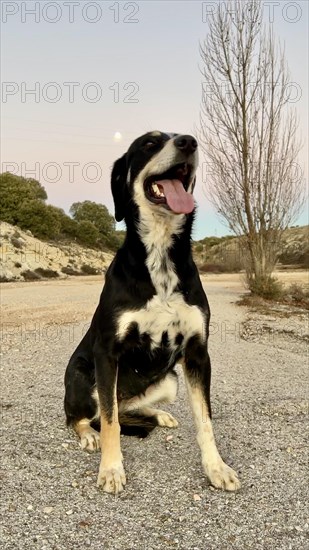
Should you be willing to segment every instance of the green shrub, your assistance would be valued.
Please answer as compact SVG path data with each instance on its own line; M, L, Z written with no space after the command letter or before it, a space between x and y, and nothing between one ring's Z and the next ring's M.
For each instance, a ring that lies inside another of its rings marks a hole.
M25 229L30 229L35 237L46 239L53 239L59 235L61 225L57 209L51 205L47 205L42 202L34 200L27 201L20 207L19 216L19 225Z
M294 302L307 304L309 300L309 287L304 285L301 285L296 283L292 283L286 290L285 294Z
M61 272L68 275L73 276L78 276L82 273L74 269L70 266L66 266L61 268Z
M55 278L59 277L59 276L58 272L55 271L50 269L45 269L40 267L35 269L35 273L45 278Z
M0 175L0 193L1 197L0 210L0 219L14 225L20 225L20 210L26 202L33 201L43 204L47 197L44 187L36 180L19 176L7 172Z
M24 277L25 281L34 281L41 280L41 276L33 271L29 270L21 272L21 275Z
M89 265L85 264L84 263L81 267L81 271L85 274L90 275L96 275L98 274L98 270L95 268Z
M84 221L79 222L77 228L77 234L78 240L83 244L92 247L96 247L100 236L99 230L97 228L92 222L86 220L82 220Z
M268 277L254 278L250 279L248 283L249 289L253 295L256 295L268 300L278 300L282 297L283 291L283 286L281 282L270 276L266 276Z
M220 264L203 263L199 268L200 271L204 273L222 273L223 271L223 266Z

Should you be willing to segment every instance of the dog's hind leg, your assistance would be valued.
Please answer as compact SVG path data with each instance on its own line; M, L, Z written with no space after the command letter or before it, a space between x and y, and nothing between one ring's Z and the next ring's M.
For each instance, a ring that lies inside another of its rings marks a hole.
M96 430L91 427L91 420L85 418L76 422L73 426L76 432L79 436L82 449L89 451L94 451L100 449L100 434Z
M138 416L150 418L154 420L154 425L173 428L178 426L178 421L169 413L150 406L159 403L170 403L175 400L177 392L177 375L172 371L160 382L152 385L148 388L143 396L136 397L127 401L121 403L121 412L131 412L138 420Z
M72 426L80 438L81 446L84 450L90 451L94 451L100 448L100 437L98 432L91 427L92 422L99 419L99 409L97 392L94 389L94 365L83 357L77 355L72 357L68 365L65 376L65 395L64 404L67 420L67 424Z

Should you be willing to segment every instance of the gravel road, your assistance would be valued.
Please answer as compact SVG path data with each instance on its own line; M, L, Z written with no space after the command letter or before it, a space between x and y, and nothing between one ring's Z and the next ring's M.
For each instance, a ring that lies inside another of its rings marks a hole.
M2 464L1 471L2 493L2 549L7 550L70 550L90 548L94 550L155 550L175 548L183 550L278 549L308 549L308 440L305 436L308 419L308 361L306 340L288 331L269 331L242 338L243 324L249 312L234 304L242 291L240 284L208 278L204 280L212 311L210 346L213 368L212 388L213 422L218 446L224 459L239 473L243 488L236 494L224 493L210 488L203 474L195 433L182 379L177 402L167 408L181 422L177 430L157 429L145 440L121 437L128 483L125 490L118 498L107 495L95 487L100 454L87 454L80 449L76 436L65 425L63 410L63 376L67 360L88 325L99 296L102 283L97 277L54 282L2 285L3 318L2 322L1 384L2 390Z

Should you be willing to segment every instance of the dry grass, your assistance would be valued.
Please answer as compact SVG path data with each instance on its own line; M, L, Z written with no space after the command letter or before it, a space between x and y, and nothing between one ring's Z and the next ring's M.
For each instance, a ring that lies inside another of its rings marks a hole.
M275 313L281 316L287 317L291 315L299 313L301 311L309 310L309 286L294 283L287 287L282 287L281 293L276 295L273 299L262 297L255 294L245 294L236 304L249 307L252 311L264 314Z

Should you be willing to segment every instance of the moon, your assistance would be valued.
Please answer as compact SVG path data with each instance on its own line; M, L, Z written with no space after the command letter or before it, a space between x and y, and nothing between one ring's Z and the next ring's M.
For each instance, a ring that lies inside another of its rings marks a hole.
M122 134L118 131L116 131L113 138L115 142L118 142L122 140Z

